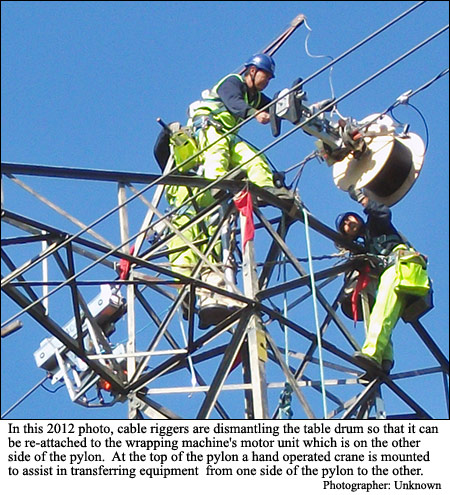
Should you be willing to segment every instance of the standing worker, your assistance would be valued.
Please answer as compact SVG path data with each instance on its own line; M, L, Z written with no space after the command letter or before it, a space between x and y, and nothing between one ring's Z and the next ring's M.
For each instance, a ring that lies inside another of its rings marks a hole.
M362 236L367 253L377 256L380 262L381 270L374 306L371 310L369 324L364 344L360 352L355 352L354 357L361 366L370 372L389 373L394 363L393 348L391 338L391 334L407 303L410 296L425 296L430 289L428 276L426 268L427 262L423 255L417 252L403 236L396 230L391 221L392 214L390 208L371 200L360 190L350 187L349 192L351 197L362 205L367 216L366 222L357 214L353 212L348 212L339 216L336 222L337 229L345 236L353 240Z
M189 122L193 128L202 154L203 166L203 176L208 179L215 180L227 174L231 169L241 168L241 175L246 175L249 181L283 199L292 200L293 196L290 191L283 187L274 187L273 175L267 159L252 146L237 135L237 131L228 133L242 121L253 115L259 124L267 124L271 121L268 111L257 112L272 101L262 92L275 76L275 61L267 54L256 54L246 62L244 75L230 74L221 79L213 88L202 93L202 100L192 103L189 108ZM223 317L225 306L222 296L208 293L206 298L199 296L199 316L207 321L220 321ZM204 270L201 274L203 281L223 288L226 283L211 270ZM231 311L236 311L236 306L231 305Z
M266 88L270 80L275 77L275 64L272 58L265 54L256 54L246 62L244 75L230 74L219 81L213 88L202 93L203 99L190 104L188 127L193 130L198 147L201 152L202 176L213 181L221 177L232 169L239 168L249 181L282 199L293 201L293 195L286 187L275 187L273 176L267 159L255 148L239 137L236 132L224 135L245 119L253 115L260 124L270 123L270 116L267 111L257 112L272 101L262 91ZM240 306L236 301L205 289L198 289L199 328L205 328L220 322ZM188 248L172 256L171 261L176 271L194 266L197 256ZM200 274L203 281L214 287L226 288L225 277L206 267ZM171 206L178 206L187 199L187 189L181 186L179 191L169 190ZM209 191L197 198L198 208L206 207L214 201L213 194ZM193 212L185 208L181 217L171 220L180 228L188 222ZM204 232L195 232L195 228L186 233L191 240L204 236ZM213 236L216 230L215 223L211 222L206 226L209 237ZM218 241L213 254L220 252L220 241ZM172 247L181 242L175 240Z
M199 260L198 252L187 245L187 241L196 245L198 250L205 252L208 244L208 240L215 232L214 226L208 218L200 222L187 227L200 210L209 206L214 202L214 198L210 190L199 194L199 188L180 185L168 185L164 188L168 205L176 211L170 219L175 228L182 231L182 236L174 235L168 243L169 250L168 257L173 271L184 276L191 276L194 268ZM168 173L167 165L171 154L173 158L170 173L198 172L199 158L194 163L178 166L186 163L190 155L195 152L196 145L186 151L187 147L193 142L190 137L179 145L177 143L177 136L187 137L184 130L177 121L168 125L162 124L163 128L158 137L154 147L154 155L163 173ZM213 294L203 288L198 288L196 292L200 302L209 309L200 314L199 328L203 329L222 320L237 309L230 298L222 297L219 304ZM209 261L218 266L221 259L220 242L217 242L208 257ZM209 284L226 289L223 277L215 273L215 283L210 279ZM187 320L190 305L189 296L184 298L182 302L183 315Z

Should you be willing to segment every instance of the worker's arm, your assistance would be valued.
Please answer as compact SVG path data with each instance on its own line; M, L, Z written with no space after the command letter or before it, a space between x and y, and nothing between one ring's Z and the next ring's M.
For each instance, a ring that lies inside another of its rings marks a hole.
M255 113L255 108L254 108L246 102L244 97L246 89L245 85L241 80L234 76L229 76L219 87L217 91L220 98L228 110L234 115L243 119L244 119ZM261 100L258 106L258 109L263 107L272 101L265 95L261 93ZM265 111L258 115L266 113ZM257 115L257 120L259 120Z
M388 206L381 204L368 198L364 205L363 203L364 209L364 213L370 217L375 218L380 222L384 223L388 226L391 222L392 215L391 210Z
M265 111L256 114L255 118L259 123L266 124L270 122L270 114L267 108ZM258 109L264 108L266 106L271 102L271 99L267 97L264 93L261 93L261 99L260 103L257 108Z
M369 198L362 189L356 189L354 186L350 186L348 191L351 198L361 204L364 208L364 212L368 218L368 228L377 234L386 233L391 233L396 231L391 222L392 216L391 209L387 206L377 202Z

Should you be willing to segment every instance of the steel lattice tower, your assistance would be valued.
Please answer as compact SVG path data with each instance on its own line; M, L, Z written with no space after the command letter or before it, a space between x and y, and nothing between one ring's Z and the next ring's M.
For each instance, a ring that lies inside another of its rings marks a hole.
M255 240L242 247L239 216L231 198L244 187L241 181L221 180L213 184L223 192L219 201L199 213L191 222L201 224L205 218L219 212L221 226L231 231L230 245L235 261L236 291L231 292L209 286L196 275L207 259L202 259L192 277L175 276L167 260L168 243L173 235L184 236L173 227L164 197L164 186L172 184L211 189L211 183L197 177L177 175L156 175L3 163L3 177L31 193L39 203L51 208L62 219L49 226L41 210L17 214L13 198L6 197L1 211L6 234L2 240L2 292L17 305L17 315L5 314L2 334L13 328L24 313L62 343L54 364L61 366L69 359L65 380L72 386L72 399L83 406L102 406L127 401L129 418L261 419L282 417L307 418L396 418L429 419L428 404L416 397L423 379L441 381L442 396L428 399L448 405L448 360L419 320L409 322L422 352L428 352L435 364L426 368L395 369L391 375L362 382L362 371L351 358L361 340L338 309L345 296L344 275L355 268L359 247L345 242L340 235L301 207L294 210L286 202L247 183L253 198L260 197L270 206L254 208L256 229ZM87 183L118 198L116 204L97 220L76 219L22 181L31 176L37 187L45 182L71 181L80 192ZM195 290L202 286L240 301L241 309L214 327L199 331L195 305ZM118 288L126 301L126 311L115 327L99 322L87 302L103 283ZM310 230L336 251L336 241L346 248L346 254L324 257L309 270L304 241L305 219ZM50 278L37 280L44 262L52 265ZM120 233L120 242L108 240L111 228ZM189 309L182 318L182 300L191 301ZM320 309L321 320L315 321L314 301ZM68 319L74 322L72 334L63 325ZM126 266L127 277L121 280L117 273ZM73 235L68 221L82 229ZM37 293L40 286L47 288L47 298Z

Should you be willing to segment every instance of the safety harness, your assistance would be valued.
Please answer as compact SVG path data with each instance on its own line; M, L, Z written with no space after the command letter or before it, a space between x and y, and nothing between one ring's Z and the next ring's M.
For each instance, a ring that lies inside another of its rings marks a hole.
M245 85L244 78L238 74L229 74L223 78L210 90L203 91L202 95L202 99L192 103L189 107L188 113L195 130L210 124L214 125L220 129L231 129L244 119L234 116L227 108L221 99L218 94L218 90L222 83L230 77L236 77ZM244 99L247 104L253 108L257 108L261 101L261 92L256 92L255 99L250 102L248 92L244 91ZM201 119L201 117L207 117L207 119Z

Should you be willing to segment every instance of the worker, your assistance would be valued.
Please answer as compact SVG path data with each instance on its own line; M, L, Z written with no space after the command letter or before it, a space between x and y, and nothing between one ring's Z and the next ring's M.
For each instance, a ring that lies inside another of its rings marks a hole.
M204 150L202 154L204 173L205 178L214 180L223 176L233 168L239 168L253 184L266 189L273 194L283 199L292 199L292 194L284 187L274 187L273 175L267 160L263 154L259 154L258 150L238 136L236 130L224 136L228 132L245 119L253 115L257 122L264 125L270 123L270 116L267 110L257 111L267 106L272 100L262 92L275 76L275 61L267 54L258 54L251 57L245 64L245 71L243 77L239 74L230 74L223 78L210 90L204 91L202 95L203 99L192 103L189 108L190 121L196 132L200 149Z
M369 323L364 343L360 351L354 353L355 361L370 373L389 373L394 364L394 358L391 334L410 296L425 296L430 288L428 276L426 268L427 262L424 256L417 252L398 230L393 226L391 220L392 214L390 208L370 199L364 192L351 186L349 190L350 196L364 207L364 212L367 216L366 223L356 212L348 212L339 216L336 221L337 228L343 235L351 240L356 240L361 238L367 253L375 255L379 262L379 280L374 304L370 313Z
M277 182L277 188L274 184L274 178L267 159L255 148L237 135L237 130L229 133L236 125L252 115L261 125L271 122L268 111L257 112L272 101L262 92L275 76L275 64L272 58L265 54L258 54L253 56L246 62L244 75L231 74L223 78L211 89L203 92L202 99L190 105L187 127L194 130L195 140L201 153L197 161L201 163L201 174L204 178L215 180L223 176L232 169L239 168L249 181L284 200L294 202L294 195L285 187ZM188 223L198 211L211 205L216 200L211 189L198 195L199 189L190 189L184 186L167 186L166 196L170 205L178 211L171 219L174 226L180 229ZM196 293L198 302L199 328L207 328L222 321L243 305L232 298L220 295L204 288L197 288ZM198 255L180 238L175 238L168 244L171 251L169 259L175 272L189 276L198 261ZM209 259L216 269L206 266L200 272L200 279L211 286L227 289L223 268L220 263L221 244L219 238L211 252ZM198 224L184 230L183 234L189 241L200 242L200 247L204 252L208 239L215 234L217 227L213 218L205 218L205 225ZM167 153L162 153L163 159L157 162L165 163L168 157ZM161 135L163 141L169 139L169 134ZM172 154L176 155L177 147L172 145ZM195 204L189 201L189 196L195 196ZM175 155L175 166L181 165L177 160Z
M198 252L188 246L187 241L194 244L200 252L205 252L208 244L208 239L215 233L214 220L208 219L189 225L200 210L209 206L215 201L210 189L199 194L199 188L180 185L166 185L165 194L169 207L174 210L174 214L169 218L176 230L181 231L181 235L174 234L168 242L169 251L168 256L173 272L189 277L199 260ZM184 163L183 145L177 149L173 137L180 134L182 128L178 122L173 122L168 125L163 124L163 128L158 136L154 149L154 156L163 173L195 173L198 169L198 165L187 167L177 171L177 166ZM227 316L238 309L232 299L222 296L219 303L213 292L203 288L197 288L196 292L202 312L199 312L199 328L204 329L223 320ZM219 274L205 267L201 273L209 275L207 282L216 287L226 289L225 279ZM207 259L218 267L221 260L221 246L218 240ZM184 318L188 320L190 303L188 294L182 301L182 309ZM173 158L170 171L166 167L171 154ZM177 153L181 148L181 153Z
M198 146L201 153L202 177L212 180L222 177L232 169L239 168L241 172L249 181L282 199L292 202L295 196L285 187L275 187L272 171L266 158L258 150L238 136L237 130L228 134L236 125L252 115L261 125L271 122L268 111L257 112L272 101L262 92L275 76L275 63L270 56L263 54L256 54L246 62L244 75L231 74L223 78L211 89L203 92L201 101L197 101L190 105L188 127L193 128ZM199 328L207 328L222 321L243 305L235 300L204 288L200 288L196 290L198 303ZM222 265L216 264L216 271L206 266L200 273L201 280L212 286L227 289ZM182 266L192 267L198 258L192 249L188 248L172 256L171 261L175 271ZM194 228L189 230L190 240L214 236L217 228L212 219L206 218L207 228L200 232ZM177 206L187 199L186 187L181 186L177 192L172 187L170 204ZM213 194L209 191L197 198L198 208L205 208L215 200ZM184 209L181 217L173 220L177 226L182 226L192 217L193 211ZM213 249L212 257L221 251L220 239Z

